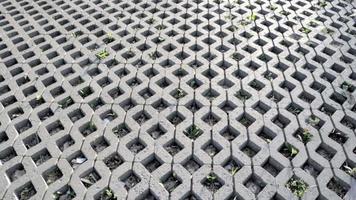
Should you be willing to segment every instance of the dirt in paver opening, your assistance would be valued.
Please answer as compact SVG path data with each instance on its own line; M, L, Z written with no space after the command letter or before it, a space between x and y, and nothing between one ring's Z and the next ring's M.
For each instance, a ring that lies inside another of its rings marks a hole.
M336 193L339 197L343 198L346 194L347 192L350 188L350 186L345 186L347 185L342 184L334 178L332 178L327 185L328 188Z

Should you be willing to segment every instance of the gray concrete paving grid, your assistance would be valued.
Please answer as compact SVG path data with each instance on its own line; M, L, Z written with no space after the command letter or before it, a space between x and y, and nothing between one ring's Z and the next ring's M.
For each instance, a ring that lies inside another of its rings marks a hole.
M229 199L233 200L272 199L284 200L297 199L356 199L356 0L350 0L105 0L0 0L0 199L38 200L43 199L65 200L74 199L118 200L125 199Z

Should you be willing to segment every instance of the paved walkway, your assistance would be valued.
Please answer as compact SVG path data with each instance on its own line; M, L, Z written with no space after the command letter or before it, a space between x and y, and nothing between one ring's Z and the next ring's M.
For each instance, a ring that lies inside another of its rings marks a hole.
M0 0L0 199L10 200L71 199L98 199L102 200L125 199L242 199L246 200L259 199L347 199L355 198L356 156L356 46L355 1L335 0L290 0L49 0Z

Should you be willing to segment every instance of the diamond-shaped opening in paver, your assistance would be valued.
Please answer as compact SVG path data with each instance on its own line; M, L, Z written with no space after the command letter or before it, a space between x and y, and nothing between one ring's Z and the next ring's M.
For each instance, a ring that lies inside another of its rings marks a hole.
M184 76L188 75L188 72L185 70L181 68L179 68L173 72L173 76L174 75L179 78L183 78Z
M286 60L291 61L289 62L295 63L299 61L300 59L297 57L291 54L289 54L286 58Z
M279 152L284 156L290 160L292 160L299 152L299 150L289 143L287 142L286 142L279 148Z
M171 82L168 78L165 77L161 79L156 82L157 85L163 89L167 87L172 84L172 80Z
M246 113L244 113L240 116L237 118L237 122L238 121L247 128L251 125L256 121L255 118L252 117L252 116L245 112Z
M203 63L196 59L194 60L188 64L191 68L196 69L203 65Z
M336 129L333 129L328 136L329 137L335 141L342 145L346 143L346 142L349 138L346 134Z
M136 54L136 51L130 50L127 51L120 55L124 58L127 59L133 58ZM134 40L129 41L132 42L134 42Z
M336 78L336 77L329 73L325 72L321 74L320 77L321 78L330 83L332 83Z
M159 138L167 132L167 130L163 128L163 126L159 124L155 124L157 125L153 125L150 129L149 128L147 132L154 140L155 138L155 140Z
M132 170L128 172L122 177L120 179L124 184L124 188L128 191L134 187L139 183L141 182L141 178L133 171Z
M253 105L253 108L261 114L265 114L266 113L270 110L270 106L267 105L261 101L258 101L257 103Z
M99 194L98 194L94 196L94 200L117 200L118 196L119 195L115 193L117 192L115 192L109 187L104 188Z
M194 100L189 101L185 106L187 108L192 112L194 113L202 108L203 106L200 102L194 99Z
M268 143L270 143L277 135L277 134L267 127L265 126L263 126L256 134L262 139Z
M240 61L244 58L246 57L241 54L236 52L234 53L230 56L230 57L236 61Z
M299 140L305 144L309 142L312 138L313 136L307 128L299 128L294 132L293 136L295 137Z
M75 152L69 156L68 155L67 160L72 167L74 169L78 167L80 165L84 163L87 159L85 155L80 151L77 151Z
M208 89L201 94L210 101L214 100L214 99L220 95L221 94L216 91L210 88L211 89Z
M320 83L316 81L315 81L310 85L310 89L311 88L320 93L322 93L326 88L326 86L325 86Z
M173 156L180 152L183 149L181 144L180 144L175 141L171 141L173 142L170 142L164 146L165 150L170 154Z
M177 111L174 112L167 117L167 118L172 124L176 126L182 122L185 118L182 114Z
M168 52L170 52L176 49L177 47L174 45L170 43L168 44L164 46L163 45L163 49L167 51Z
M125 136L132 131L131 130L125 123L123 123L119 125L112 129L112 132L119 138L121 138Z
M74 100L69 96L65 98L58 102L59 107L63 109L65 109L69 107L74 104Z
M288 111L295 115L299 115L304 109L300 106L297 104L293 102L291 103L286 107L287 111Z
M103 88L109 85L113 82L110 78L106 77L104 77L97 81L98 84Z
M280 102L284 96L280 94L275 91L271 91L266 97L271 100L275 102L276 103Z
M211 172L201 181L202 185L207 188L210 192L214 193L220 189L223 185L222 181L220 179L215 173Z
M170 193L175 190L178 186L182 184L182 182L180 178L179 178L175 172L170 172L170 173L162 178L161 182L167 191Z
M50 91L51 95L54 97L60 96L61 95L65 93L65 90L60 86L59 86L55 88Z
M8 115L10 118L12 120L24 114L24 112L22 108L21 107L17 107L13 109L8 112Z
M47 149L41 149L41 150L37 152L34 155L33 153L32 159L37 166L41 165L42 164L51 158L52 158L51 154L49 153Z
M289 68L288 65L285 64L281 62L280 62L275 65L274 66L275 68L283 72Z
M288 81L283 81L279 86L283 89L284 89L289 92L291 92L296 86L290 82Z
M0 132L0 144L9 140L9 137L8 137L6 132L5 131L1 131L3 132Z
M202 85L203 83L199 80L196 78L194 78L192 79L187 82L187 86L188 84L191 88L196 89Z
M226 112L233 111L237 106L231 101L227 100L225 101L219 105L217 106Z
M161 166L162 165L162 161L155 155L151 155L145 162L144 165L149 172L151 173Z
M108 147L109 145L109 144L103 136L102 136L98 138L92 142L91 143L91 147L98 153L102 151Z
M248 188L252 193L256 195L260 193L264 188L266 185L266 183L260 178L256 175L252 174L244 183L244 186Z
M335 177L333 177L327 184L327 188L335 192L340 198L344 198L347 192L349 191L350 187L350 186L343 182L339 179Z
M272 122L278 126L283 129L286 128L291 121L287 118L280 114L277 115L277 116L272 119Z
M248 45L244 47L241 49L251 54L252 53L256 51L257 49L254 48Z
M263 164L263 166L262 167L269 173L273 176L276 177L280 172L283 168L283 166L281 165L271 157Z
M93 68L89 70L88 69L88 74L92 77L96 76L100 74L101 74L102 71L98 68L96 67L97 68Z
M83 98L85 98L94 93L94 91L90 88L92 87L84 87L86 88L82 88L82 89L78 91L79 95Z
M203 150L210 156L213 157L217 154L222 150L222 148L216 144L214 143L217 143L211 140L207 143L207 144L203 146Z
M206 123L211 126L213 126L221 120L218 116L211 112L209 113L204 116L203 116L202 120Z
M23 138L23 142L26 148L29 149L33 147L41 142L41 140L37 133L33 133L35 134L32 134L28 136L24 139Z
M341 105L348 99L343 95L336 92L335 92L330 96L330 100L331 99L337 103Z
M31 95L39 91L35 88L37 87L31 86L23 90L24 96L26 97ZM2 93L5 93L5 91L2 91ZM0 89L5 89L3 88L2 88Z
M89 135L97 130L97 128L93 121L89 121L79 128L79 130L84 137L85 137Z
M146 88L142 90L139 92L139 95L143 97L145 99L147 99L151 97L155 94L155 92L149 88Z
M82 175L81 174L80 179L83 185L87 188L91 187L93 185L101 179L101 176L97 173L96 169L92 168L92 169L88 171Z
M143 143L140 139L134 139L133 141L128 144L127 143L127 147L132 153L136 154L140 152L144 149L145 149L146 145L147 144Z
M108 122L113 121L116 117L117 119L117 115L113 110L109 110L105 112L100 115L100 117L104 122Z
M22 186L19 188L15 190L15 193L18 199L21 200L27 200L33 197L37 192L35 188L31 182L28 182L26 183Z
M196 161L194 157L193 156L184 164L184 168L189 172L192 174L198 170L202 165L197 161Z
M9 161L17 156L17 154L14 149L13 147L10 147L0 152L0 164L3 164Z
M74 145L75 142L70 135L67 135L57 140L56 143L59 148L62 152L71 146Z
M324 104L321 105L323 106L320 106L319 110L327 115L332 116L336 111L336 109L328 104L324 103Z
M10 96L6 98L1 101L2 105L5 107L6 107L16 102L17 102L17 100L15 96ZM36 102L34 102L37 98L35 99L31 101L30 100L30 104L33 108L37 106ZM43 101L43 98L39 99ZM41 104L45 102L43 102L38 103Z
M216 65L222 69L225 70L232 66L232 64L226 61L222 61L216 64Z
M73 111L68 114L68 116L73 123L79 120L85 116L85 115L81 109L77 109Z
M143 82L141 80L136 77L132 78L130 80L126 81L127 85L131 87L132 88L137 86L141 84Z
M258 58L260 60L267 63L268 62L272 60L272 59L269 55L262 53L264 54L259 55ZM259 43L262 44L264 43Z
M309 161L306 161L302 167L302 169L315 178L319 175L322 170L322 167L316 162L311 160L307 160Z
M126 111L127 111L131 109L137 105L136 101L131 98L127 99L126 99L120 103L118 104Z
M54 193L53 194L53 198L56 200L71 200L75 198L76 197L76 193L74 191L70 186L67 185L58 190Z
M228 126L224 128L220 131L220 133L225 139L229 141L233 141L236 137L240 135L240 132L238 131L234 128L230 126Z
M179 99L180 99L186 96L188 94L182 89L178 88L176 89L170 93L171 96L178 100Z
M192 140L194 140L198 138L199 136L203 134L203 132L199 127L194 124L193 125L187 128L183 133Z
M306 92L302 92L298 97L300 99L308 103L312 103L315 98L314 96Z
M95 99L89 102L89 105L94 111L98 109L104 105L105 105L105 101L104 103L101 98L95 98Z
M250 141L247 141L245 145L243 145L242 149L241 147L241 151L251 158L255 156L260 150L261 148L254 143Z
M139 125L141 125L147 121L152 118L146 111L142 111L137 113L133 116L133 118Z
M234 83L228 79L226 78L222 79L222 80L218 82L218 86L219 84L222 88L227 89L232 87L233 85L234 87Z
M103 161L108 168L112 171L118 167L124 162L120 155L118 153L114 153L110 155L103 160Z
M274 46L270 48L269 51L277 55L279 55L282 51L283 53L283 50L275 46Z
M20 134L24 132L32 127L32 123L27 119L28 120L24 120L16 124L15 127L18 133Z
M346 115L341 119L340 123L348 128L352 130L355 130L356 128L356 120Z
M260 66L260 65L253 61L249 61L251 62L248 62L245 66L250 69L254 71L255 71L262 66Z
M6 169L6 174L8 178L9 178L11 182L13 182L21 177L26 174L26 170L25 170L23 165L20 163L21 164L17 164L13 166L7 170Z
M45 180L46 184L49 185L55 182L63 176L63 175L60 169L56 166L50 169L45 171L42 176Z
M295 176L291 177L285 186L295 195L300 198L304 196L304 193L308 190L309 186L306 182L299 178Z
M306 120L306 122L315 128L319 129L320 128L324 125L325 121L321 120L320 118L315 115L313 115L313 114L309 116Z
M291 76L295 79L300 82L302 82L307 76L300 72L296 71L297 72L294 72Z
M144 72L144 73L148 78L152 78L160 73L155 69L153 68L150 68L145 71Z
M331 147L332 146L327 145L324 143L322 143L316 150L316 152L329 161L335 156L336 152L336 150Z
M156 101L152 104L153 108L157 109L156 110L160 112L165 109L169 106L168 102L162 98Z
M231 74L234 75L236 78L241 79L246 78L244 77L248 76L248 74L242 70L240 69L237 70Z
M68 82L73 86L77 86L83 83L84 81L79 75L78 77L72 79Z
M262 90L265 86L263 83L255 79L251 81L251 83L250 81L248 85L252 87L254 89L258 91Z
M240 100L244 102L245 101L249 99L249 97L250 99L252 95L246 91L242 89L238 91L235 93L235 96Z
M276 78L277 78L277 75L276 74L272 72L267 70L268 71L266 71L262 74L265 79L266 77L266 79L271 81Z
M242 164L238 162L232 157L230 157L228 161L226 161L223 165L224 169L226 170L233 176L241 169L242 165Z
M218 74L218 73L210 68L206 70L201 74L203 75L209 79L211 79L217 76Z
M108 94L114 99L115 99L120 96L124 93L124 91L118 87L114 88L108 91Z

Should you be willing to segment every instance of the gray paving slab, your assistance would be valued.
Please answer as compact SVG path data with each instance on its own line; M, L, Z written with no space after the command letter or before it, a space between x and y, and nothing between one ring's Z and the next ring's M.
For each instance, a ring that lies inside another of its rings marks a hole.
M228 199L234 200L269 199L285 200L296 199L356 199L356 4L354 0L157 0L0 0L0 199L38 200L43 199L65 200L74 199L118 200L125 199Z

